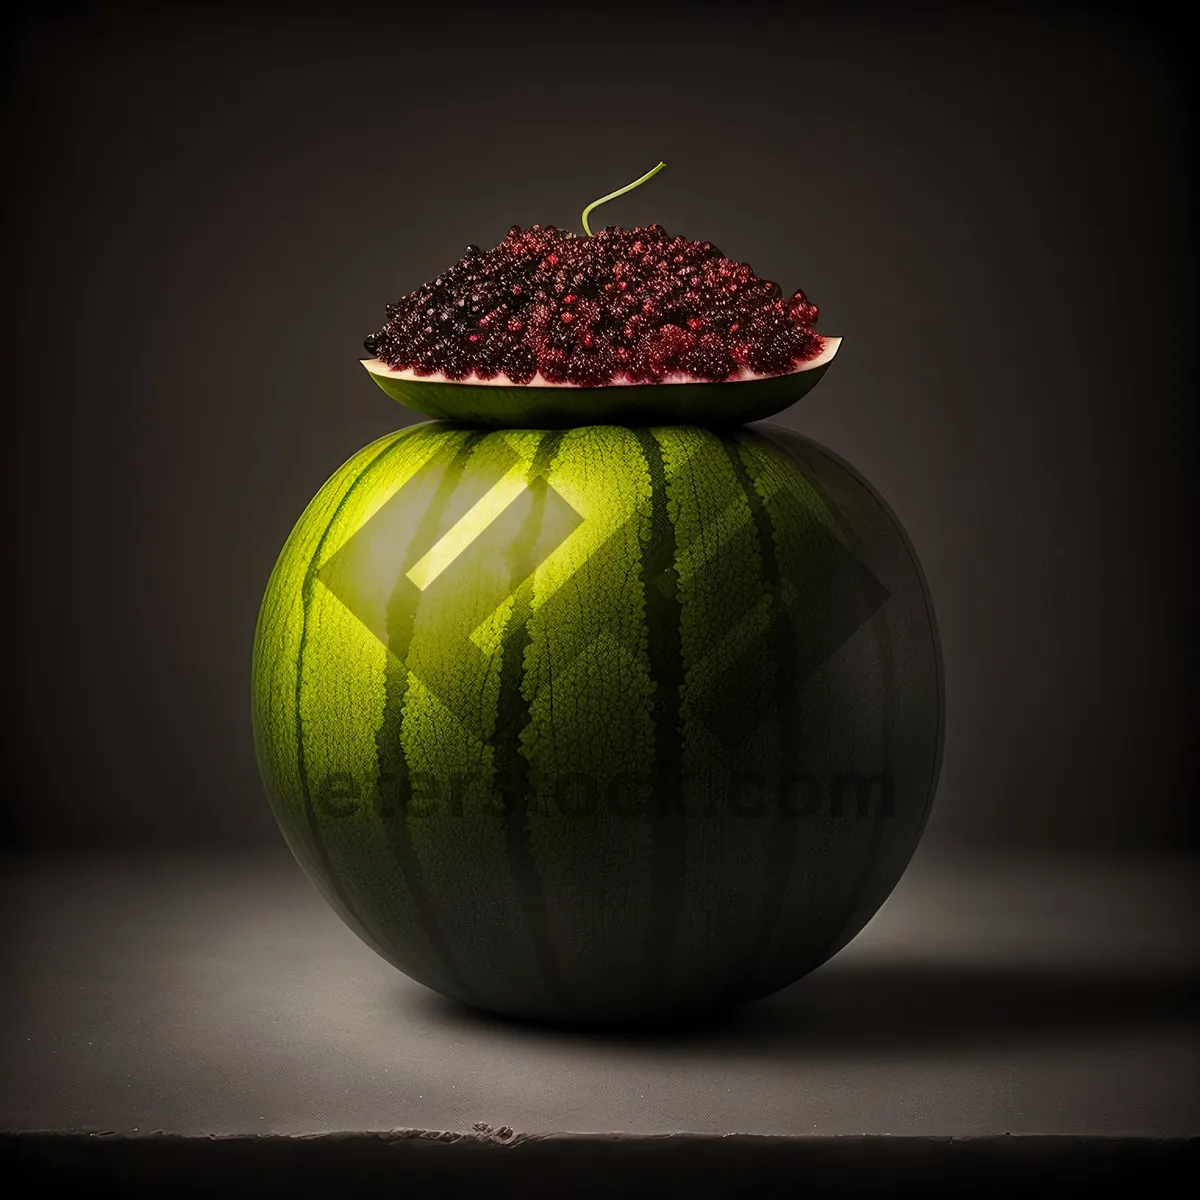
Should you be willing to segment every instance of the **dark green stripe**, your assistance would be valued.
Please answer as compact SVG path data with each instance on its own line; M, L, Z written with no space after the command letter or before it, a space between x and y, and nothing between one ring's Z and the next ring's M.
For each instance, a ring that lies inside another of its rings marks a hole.
M649 815L653 829L651 857L651 918L646 947L647 973L643 1002L646 1012L658 1012L666 999L665 990L684 891L687 829L681 806L681 750L680 705L685 676L681 639L681 613L676 565L676 533L669 516L666 472L661 447L650 429L637 429L635 433L649 472L651 493L650 531L641 564L650 677L654 681L653 718L655 752L652 771L654 807Z
M550 933L544 891L533 852L528 821L531 792L528 761L521 750L521 733L530 722L530 710L522 691L526 653L530 640L529 628L537 547L545 509L548 484L545 475L552 467L565 433L559 430L542 435L526 480L531 494L530 512L520 535L512 542L508 556L514 603L501 642L501 674L494 746L494 775L503 792L505 809L504 822L507 851L525 922L530 933L546 996L556 1009L570 1011L574 1005L562 981Z
M408 655L421 593L408 580L407 573L445 531L441 528L467 465L485 435L475 432L462 440L442 470L434 497L423 514L408 547L387 606L387 658L383 718L375 740L381 797L395 798L391 805L385 805L380 814L389 844L409 891L419 924L435 954L451 994L477 1004L480 999L466 981L426 891L423 872L408 826L408 808L412 798L412 781L401 735L409 690Z
M763 586L770 599L770 620L767 636L775 669L774 687L780 745L780 776L786 776L801 740L801 712L797 648L793 628L784 607L774 527L766 505L750 474L740 444L732 438L722 438L722 445L745 496L755 530L763 572ZM766 818L773 822L758 930L749 937L743 964L730 988L736 993L752 982L756 967L762 960L781 919L796 852L799 822L779 814Z
M372 471L404 441L402 434L384 447L364 468L349 487L328 519L305 573L301 591L302 613L301 635L297 652L297 673L294 700L298 771L305 814L312 841L321 861L324 876L336 894L331 899L352 928L386 960L394 963L395 959L382 945L380 939L367 929L364 917L358 913L339 879L320 834L319 823L308 782L305 758L301 700L305 649L307 644L311 601L325 547L330 531L349 500Z

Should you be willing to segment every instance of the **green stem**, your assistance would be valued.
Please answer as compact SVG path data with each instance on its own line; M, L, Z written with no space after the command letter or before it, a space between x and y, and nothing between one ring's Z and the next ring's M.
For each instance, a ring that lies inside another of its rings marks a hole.
M636 188L656 175L666 164L660 161L654 168L633 182L601 198L594 201L584 209L581 218L584 231L588 236L592 236L592 232L588 224L588 216L597 207Z

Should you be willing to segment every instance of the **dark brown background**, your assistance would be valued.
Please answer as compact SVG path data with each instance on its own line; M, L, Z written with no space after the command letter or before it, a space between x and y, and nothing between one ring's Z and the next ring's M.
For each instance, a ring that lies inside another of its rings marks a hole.
M12 16L5 74L3 192L9 311L4 342L12 526L7 558L18 611L7 627L12 740L4 837L14 845L275 846L277 837L257 781L249 728L248 667L257 603L284 536L325 477L360 445L410 419L371 385L356 361L386 302L438 272L470 241L492 245L513 222L576 226L582 205L667 159L668 170L604 216L706 238L822 306L821 330L846 336L841 358L820 388L784 419L852 462L886 495L908 528L929 576L944 641L949 716L943 782L928 837L941 847L1130 851L1176 848L1192 827L1194 679L1190 354L1195 319L1191 160L1178 35L1141 5L1137 20L1116 7L852 5L687 9L686 20L604 6L476 13L342 3L327 6L27 5Z

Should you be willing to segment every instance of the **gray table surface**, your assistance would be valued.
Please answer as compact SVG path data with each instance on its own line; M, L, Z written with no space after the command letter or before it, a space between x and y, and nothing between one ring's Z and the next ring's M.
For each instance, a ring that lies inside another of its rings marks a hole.
M1200 1133L1200 1041L1195 998L1195 881L1184 864L1010 864L942 860L922 850L884 909L850 947L814 975L724 1021L678 1035L606 1034L538 1028L467 1011L399 975L347 931L285 855L256 860L138 858L6 863L3 883L7 929L0 1129L202 1134L288 1134L405 1129L471 1131L478 1121L518 1132L981 1136L1005 1133L1182 1136Z

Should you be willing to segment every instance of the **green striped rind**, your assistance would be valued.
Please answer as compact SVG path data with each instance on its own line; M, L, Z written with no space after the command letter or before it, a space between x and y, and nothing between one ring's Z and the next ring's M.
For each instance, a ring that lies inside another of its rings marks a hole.
M488 432L431 424L380 440L353 458L320 491L288 540L264 597L253 661L256 745L275 812L299 861L351 926L402 970L443 993L502 1012L569 1019L624 1019L702 1010L769 992L814 967L856 930L899 877L925 818L940 751L940 672L926 590L908 544L882 503L846 469L811 444L764 432L606 426ZM818 775L892 765L898 816L853 820L733 811L738 778L749 771L769 794L789 770ZM400 492L412 510L387 545L386 573L359 590L379 592L377 635L330 588L352 597L333 569L356 534ZM522 497L424 591L404 583L405 574L506 471L525 481Z
M874 823L871 840L833 938L816 949L814 965L838 952L858 934L888 897L909 862L927 822L940 773L944 743L944 693L940 642L926 579L908 535L878 492L838 457L793 434L775 434L776 444L783 445L835 520L849 549L893 586L879 619L864 628L863 635L827 666L861 680L875 677L879 695L896 697L884 708L874 733L897 781L898 803L905 805L905 819ZM755 995L763 995L780 985L773 981L788 973L791 948L783 945L781 959L763 967L772 974L756 981ZM866 658L855 662L852 656L856 647Z
M377 789L378 765L373 739L383 714L388 656L386 649L317 579L317 569L381 506L387 495L417 470L452 433L408 430L377 441L346 464L320 491L290 536L269 583L260 618L254 660L255 729L260 761L276 814L298 860L340 914L369 943L402 969L417 971L437 988L455 995L456 985L419 918L417 900L398 880L379 886L397 875L397 861L375 806L366 802Z
M828 367L828 363L786 375L740 382L586 387L541 387L467 384L415 379L372 373L371 377L388 396L413 410L436 419L493 428L565 429L595 424L726 426L761 420L777 414L802 398L820 381Z
M671 428L658 433L667 469L667 497L678 550L680 647L685 679L680 708L683 789L688 811L702 815L679 823L685 851L677 885L681 891L680 914L658 1004L661 1011L694 1008L693 997L715 995L727 982L729 964L746 943L748 919L762 904L762 886L771 840L767 833L771 817L741 817L728 803L731 781L746 762L762 773L765 787L776 787L778 731L774 723L774 677L777 667L767 638L771 600L744 490L716 433ZM731 724L738 729L738 739L724 738Z
M823 962L852 912L863 880L873 869L875 840L891 829L888 821L847 819L815 822L780 821L775 851L786 861L773 863L773 888L758 928L757 962L736 984L740 1000L768 993L794 979L801 963L806 970ZM856 579L837 569L842 553L879 564L837 517L838 509L815 485L812 470L797 472L794 458L780 456L777 443L746 433L735 435L736 452L770 516L771 552L780 566L779 604L789 616L799 658L810 663L813 656L805 653L805 631L836 626L840 614L868 604ZM875 770L888 763L886 745L899 698L885 668L892 636L886 608L815 666L788 701L802 733L785 750L787 769L824 780L849 769Z
M301 657L307 638L314 591L313 562L327 536L330 524L359 485L370 466L388 455L403 434L393 434L375 441L352 457L325 484L291 532L272 573L259 613L252 670L254 736L259 766L272 806L292 852L329 901L370 940L334 885L318 833L314 801L309 791L295 698L302 692ZM353 634L346 652L351 653L355 639Z
M519 753L529 765L530 806L526 822L529 852L545 895L546 931L559 977L573 981L571 990L586 1011L629 1007L629 956L641 957L648 936L652 888L650 832L646 822L614 811L647 803L646 781L658 757L653 701L665 681L655 679L648 651L646 597L636 569L650 531L651 480L636 434L624 429L590 427L565 433L548 476L550 483L584 518L575 536L534 578L520 697L527 713L519 732Z

